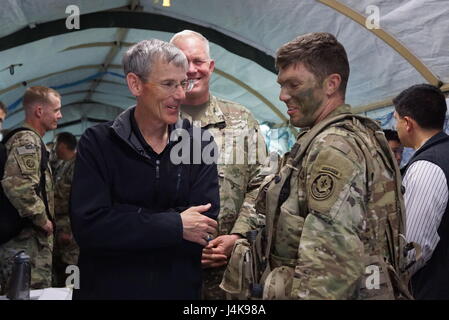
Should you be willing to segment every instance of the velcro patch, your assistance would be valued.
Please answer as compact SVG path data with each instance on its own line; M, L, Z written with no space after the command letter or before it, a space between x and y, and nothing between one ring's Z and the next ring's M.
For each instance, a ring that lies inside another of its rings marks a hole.
M19 147L16 149L18 154L21 155L32 154L36 152L36 147L32 144L29 144Z
M326 165L328 166L322 166L319 170L320 173L325 173L330 174L337 178L341 178L341 175L340 170L337 169L333 167Z
M334 219L340 208L343 202L347 197L351 188L351 184L355 177L360 172L358 165L349 157L333 147L333 146L321 146L317 157L309 164L305 165L310 173L308 174L309 178L307 189L308 191L308 209L315 212L327 215L329 218Z
M335 185L334 176L328 173L324 172L320 172L316 177L313 182L311 186L311 194L314 199L320 201L324 200L330 197L332 194L334 190Z
M38 162L31 158L27 158L29 159L24 159L25 166L29 169L35 169L36 167L36 162Z
M37 157L36 154L27 154L17 155L16 153L15 157L20 168L22 174L26 175L31 174L35 174L38 172L39 168L39 162Z

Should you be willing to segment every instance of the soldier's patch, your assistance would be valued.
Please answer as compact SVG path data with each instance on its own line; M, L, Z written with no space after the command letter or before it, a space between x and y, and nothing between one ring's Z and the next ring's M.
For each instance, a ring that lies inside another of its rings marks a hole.
M30 169L34 169L36 166L36 164L34 160L32 159L26 159L25 162L25 166Z
M319 201L321 200L325 200L331 196L334 190L335 184L334 177L330 174L324 172L322 173L321 173L316 177L311 185L311 193L313 198Z
M308 169L306 191L307 189L308 209L326 216L333 220L338 213L340 208L347 199L352 183L356 175L360 172L359 165L355 162L347 155L336 149L333 146L320 144L314 151L318 154L310 164L305 164Z
M330 174L337 178L340 178L341 176L340 170L339 170L336 168L329 166L322 166L319 170L319 172Z
M17 148L17 153L20 155L32 154L36 152L36 147L32 144L28 144Z
M18 164L20 168L22 174L35 174L39 171L38 160L37 156L34 152L34 154L30 154L20 155L15 154L15 157Z

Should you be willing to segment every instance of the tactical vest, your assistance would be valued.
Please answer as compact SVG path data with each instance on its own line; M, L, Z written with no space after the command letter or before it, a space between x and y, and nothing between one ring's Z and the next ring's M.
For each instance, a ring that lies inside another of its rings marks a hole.
M361 148L366 160L367 171L374 174L367 176L367 222L370 230L378 221L369 217L374 216L386 222L378 232L386 237L386 244L370 240L368 235L361 235L365 248L365 265L378 265L381 271L380 283L383 290L366 290L363 279L360 280L360 286L354 294L354 298L363 299L376 299L411 298L406 285L407 279L401 277L406 266L404 253L405 241L403 234L405 229L404 206L401 190L400 174L393 155L381 129L374 121L361 116L350 114L342 114L323 121L298 138L301 144L296 143L292 149L278 175L268 177L261 186L256 204L256 210L261 213L267 213L265 228L249 241L245 239L239 240L234 247L234 252L221 285L222 289L230 293L239 291L240 298L289 299L290 295L293 275L297 259L297 253L303 224L308 212L302 212L298 205L298 184L290 181L297 181L303 170L300 165L313 141L323 131L331 127L340 127L350 132ZM274 250L273 241L275 232L284 245ZM373 144L373 140L381 152L367 148ZM390 179L381 174L375 174L386 170L389 174ZM292 212L301 213L292 216ZM292 232L288 230L299 230L299 232Z

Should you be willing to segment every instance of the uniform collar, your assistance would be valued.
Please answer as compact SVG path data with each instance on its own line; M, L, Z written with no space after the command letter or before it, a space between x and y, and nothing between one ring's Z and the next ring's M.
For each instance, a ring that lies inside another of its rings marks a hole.
M350 113L351 113L351 106L347 104L342 104L332 111L325 119L337 116L341 114Z
M321 121L340 115L340 114L351 113L351 106L347 104L342 104L336 108L323 119ZM312 127L303 127L305 128L301 128L300 134L297 138L297 141L301 135L302 136L304 133L309 131Z
M226 124L226 120L225 116L221 110L218 103L218 99L214 96L210 95L208 106L200 120L201 128L212 126L219 124ZM192 124L192 117L185 112L181 111L180 116L183 119L187 119ZM182 111L182 105L181 108Z
M23 127L29 129L35 133L41 138L42 138L39 132L32 126L29 123L25 122L24 122L22 126Z

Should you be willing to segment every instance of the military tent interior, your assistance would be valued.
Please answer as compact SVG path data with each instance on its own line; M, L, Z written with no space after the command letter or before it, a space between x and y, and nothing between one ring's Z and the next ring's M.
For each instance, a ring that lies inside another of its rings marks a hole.
M261 125L270 150L284 153L293 145L298 129L289 125L285 105L280 101L274 59L277 48L301 34L320 31L333 33L344 46L348 54L351 69L346 98L354 112L379 120L384 128L394 127L392 98L409 86L420 83L428 83L438 86L445 92L449 91L449 8L446 0L184 0L2 0L0 6L0 100L7 104L8 114L4 127L9 129L19 126L24 119L21 98L27 86L41 85L55 88L62 94L63 116L58 128L44 137L45 142L52 140L57 132L69 131L79 137L86 128L97 123L112 120L125 109L134 104L134 99L126 85L121 65L122 54L133 44L143 39L156 38L168 41L174 33L186 29L198 31L210 40L212 58L217 62L211 82L211 90L214 95L241 103L251 110Z

